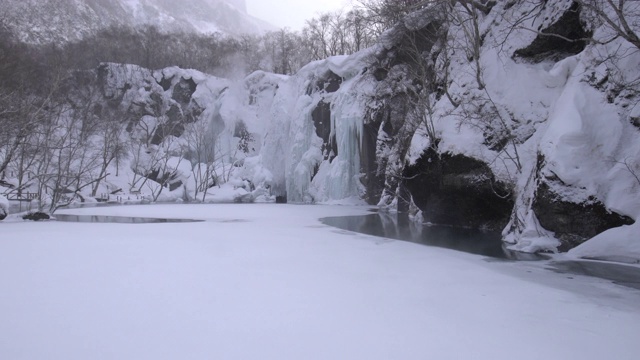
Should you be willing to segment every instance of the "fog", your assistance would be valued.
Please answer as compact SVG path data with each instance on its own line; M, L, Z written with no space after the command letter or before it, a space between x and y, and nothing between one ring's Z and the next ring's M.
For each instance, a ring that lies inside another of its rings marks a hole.
M357 2L356 0L246 0L248 13L256 17L269 22L274 25L280 27L287 27L293 30L300 30L304 25L306 20L312 18L318 13L338 10L343 8L347 9Z

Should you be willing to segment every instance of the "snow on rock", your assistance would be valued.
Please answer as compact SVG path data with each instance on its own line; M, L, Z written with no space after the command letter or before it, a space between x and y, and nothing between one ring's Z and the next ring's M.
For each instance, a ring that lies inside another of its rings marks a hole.
M260 153L276 91L280 83L286 81L287 77L264 73L254 73L241 82L219 78L193 70L186 70L175 67L152 71L133 65L106 63L94 70L75 72L65 83L70 88L69 101L74 104L86 102L83 90L96 96L94 102L107 111L102 113L109 121L120 124L122 131L119 141L124 154L105 168L106 178L97 185L96 193L108 199L113 197L119 201L138 201L142 198L152 201L171 201L206 197L206 189L232 181L249 179L259 187L247 191L257 191L254 196L265 201L271 198L271 187L273 176L266 167L259 170L255 160L244 161ZM92 189L86 186L81 194L86 197ZM243 195L243 199L251 198Z
M598 184L603 184L613 163L605 160L615 158L615 153L623 134L624 124L619 117L614 106L606 103L600 93L591 87L582 85L581 80L584 68L576 70L571 82L556 103L548 121L548 126L540 144L540 152L546 158L545 176L557 176L563 183L579 189L583 198L575 198L576 201L585 201L588 196L595 195L599 198L606 198L605 194L598 194L598 191L607 190L602 187L598 189Z
M512 237L516 234L508 233L504 240L508 243L513 242L513 244L507 247L512 250L529 253L534 253L542 251L555 251L560 245L560 243L553 233L543 228L540 224L532 210L527 215L523 229L516 239Z
M4 195L0 195L0 220L2 220L6 218L7 215L8 217L9 211L9 202L5 196Z
M216 203L228 203L251 202L255 201L254 195L251 191L247 190L248 184L237 182L232 182L226 183L219 187L214 187L207 190L208 195L207 196L205 202ZM262 194L257 194L256 197Z
M640 233L640 224L636 223L632 225L627 225L609 230L598 235L581 245L569 251L568 254L576 257L593 259L622 262L640 264L640 242L638 237Z

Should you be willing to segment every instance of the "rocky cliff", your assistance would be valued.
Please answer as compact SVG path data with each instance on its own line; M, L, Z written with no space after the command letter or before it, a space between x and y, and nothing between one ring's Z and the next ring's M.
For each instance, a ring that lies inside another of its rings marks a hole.
M399 211L418 209L425 221L440 224L504 230L505 240L519 251L568 250L596 237L590 244L603 242L638 249L637 238L611 238L609 229L632 226L640 213L640 135L637 123L640 50L621 37L612 37L608 25L591 17L590 9L570 0L541 4L524 1L495 2L468 18L460 17L477 28L465 28L465 22L455 23L434 7L413 13L382 37L380 45L349 57L338 57L310 64L281 86L276 95L261 157L264 165L273 175L273 190L293 201L329 201L353 197Z

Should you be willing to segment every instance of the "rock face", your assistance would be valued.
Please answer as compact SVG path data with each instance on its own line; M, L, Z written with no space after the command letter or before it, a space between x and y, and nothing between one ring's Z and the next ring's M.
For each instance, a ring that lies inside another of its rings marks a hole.
M360 179L364 189L363 199L369 204L372 205L378 204L384 189L386 176L384 171L388 160L380 154L378 146L379 142L378 138L382 130L384 135L390 129L380 129L383 120L379 118L377 119L371 119L363 125L363 129L361 143L361 151L360 156L361 172L365 175Z
M320 101L312 112L311 116L313 120L317 136L323 140L322 150L323 156L325 160L332 160L338 153L335 134L332 134L331 125L331 104L323 101Z
M629 217L621 215L609 210L602 202L592 197L583 203L579 203L563 200L559 194L553 191L548 182L542 181L537 188L533 204L533 209L541 225L546 229L553 232L562 244L557 250L566 251L611 228L633 224L635 221Z
M536 62L540 62L546 60L553 60L557 61L566 57L580 53L584 50L592 33L585 29L585 25L580 17L582 9L580 3L574 2L569 9L565 11L561 17L555 22L549 26L541 30L540 33L531 44L524 48L517 50L514 54L515 57L530 59ZM554 36L544 34L555 34Z
M79 103L85 93L92 93L91 87L99 88L103 99L94 99L105 112L102 116L106 117L109 109L120 113L120 118L128 120L127 128L129 133L145 119L154 119L154 127L147 129L153 133L149 139L151 144L158 145L168 136L180 137L184 132L186 125L194 122L198 119L204 110L193 97L198 85L190 75L179 76L173 73L166 75L161 71L156 74L159 79L155 78L153 72L137 66L112 64L101 64L95 71L77 72L67 86L73 89L67 91L76 94ZM83 87L77 88L79 83L85 83Z
M440 154L429 148L414 164L405 168L403 176L403 183L408 189L414 202L423 213L425 221L442 225L458 226L496 230L502 230L508 222L514 203L511 190L497 180L487 165L482 162L459 154L453 155L448 153Z
M436 58L441 50L435 45L446 37L446 30L438 11L426 11L422 10L408 17L382 38L383 45L378 51L372 66L368 67L368 76L375 80L376 92L376 101L372 103L365 118L365 129L369 131L377 130L375 146L373 148L373 136L365 133L363 143L363 154L372 154L375 150L377 167L373 173L367 172L366 185L367 202L387 206L397 201L398 211L407 211L409 204L405 187L400 180L402 172L413 172L406 169L405 161L414 135L422 123L421 113L425 110L421 98L423 94L435 90L435 70L430 60L422 60ZM365 158L363 171L369 171L373 168L371 159Z

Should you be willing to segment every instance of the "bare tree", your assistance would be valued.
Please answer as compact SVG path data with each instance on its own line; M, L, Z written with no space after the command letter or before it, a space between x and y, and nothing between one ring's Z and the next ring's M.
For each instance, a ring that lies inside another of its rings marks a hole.
M184 159L178 139L173 136L167 136L159 146L150 148L150 160L148 164L150 171L146 176L149 179L153 179L155 183L146 182L147 186L151 193L153 201L157 201L165 188L170 188L179 173L179 169L180 165Z
M120 159L127 156L125 135L124 126L119 122L117 118L108 117L101 120L105 121L101 125L95 138L94 145L98 145L97 150L99 153L100 167L95 177L97 181L93 184L92 196L96 196L102 180L111 174L106 172L115 160L117 168ZM118 170L116 167L116 177L118 174Z
M328 14L324 14L319 17L307 21L306 27L307 31L308 40L312 45L314 60L322 59L330 57L329 42L331 23L331 16Z
M202 201L206 201L207 190L219 182L218 175L216 169L216 163L220 158L217 148L218 136L208 122L204 121L200 121L190 125L185 134L188 148L186 157L191 161L192 174L195 186L195 197L202 193Z
M359 4L367 13L367 20L370 25L377 26L385 30L390 28L396 24L405 16L409 13L425 6L432 1L414 0L358 0Z
M39 160L33 177L37 183L38 195L41 200L40 209L44 211L44 206L49 205L48 211L53 213L59 208L70 204L78 197L82 199L81 191L98 181L93 175L99 164L99 160L93 148L92 139L96 128L87 128L84 119L67 106L62 106L49 120L38 127L38 136L34 138L39 149Z
M345 21L346 32L350 43L351 52L356 52L373 45L373 43L377 38L378 32L372 29L367 22L366 18L367 14L364 10L356 8L347 13Z
M39 62L37 53L23 45L10 42L0 34L0 178L4 178L8 166L16 155L19 148L36 126L46 118L48 109L54 106L54 98L60 86L65 70L61 63L49 67Z

